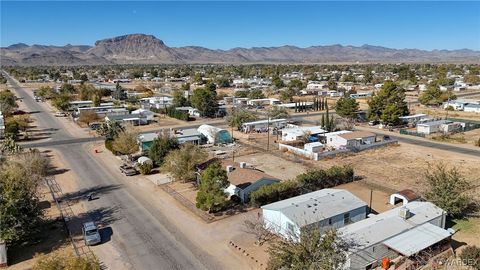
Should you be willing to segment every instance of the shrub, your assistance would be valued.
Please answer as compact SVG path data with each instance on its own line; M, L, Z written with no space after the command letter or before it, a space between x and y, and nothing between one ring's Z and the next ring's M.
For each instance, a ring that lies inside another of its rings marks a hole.
M145 162L138 165L138 168L141 174L144 175L150 174L153 168L153 164L149 162Z
M35 270L49 270L53 269L58 270L71 270L75 269L92 270L101 270L100 262L95 257L91 258L81 257L77 257L72 254L68 252L57 251L47 255L36 255L35 258L37 259L35 264L32 269Z
M297 195L300 193L299 188L299 183L294 180L290 180L281 182L270 185L263 186L250 194L250 198L253 205L259 206L275 202L280 200L289 198Z
M114 155L118 155L119 154L118 152L114 150L113 146L114 140L112 139L106 139L105 142L105 148L112 152Z
M165 109L165 113L170 117L185 121L190 121L189 114L183 111L175 110L177 109L173 107L169 107Z
M476 246L466 246L462 251L460 255L460 257L463 261L465 263L471 266L475 269L480 270L480 248Z
M325 170L322 169L314 170L298 175L295 179L261 187L261 188L256 191L252 192L250 196L252 204L259 206L285 199L302 194L326 188L330 188L342 184L354 181L354 169L349 165L344 166L333 166Z

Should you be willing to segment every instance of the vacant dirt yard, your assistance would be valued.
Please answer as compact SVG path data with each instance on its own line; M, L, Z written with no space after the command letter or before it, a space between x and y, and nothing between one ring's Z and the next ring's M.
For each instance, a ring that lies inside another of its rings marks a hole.
M320 161L318 166L326 166L348 164L354 166L356 175L363 177L367 183L371 183L388 190L401 190L406 188L410 188L421 193L425 188L425 174L434 164L443 163L449 167L457 167L466 179L470 180L475 187L471 192L477 197L479 197L480 191L480 171L479 158L472 156L454 153L436 149L407 144L401 144L398 146L393 146L371 150L351 155L328 160Z

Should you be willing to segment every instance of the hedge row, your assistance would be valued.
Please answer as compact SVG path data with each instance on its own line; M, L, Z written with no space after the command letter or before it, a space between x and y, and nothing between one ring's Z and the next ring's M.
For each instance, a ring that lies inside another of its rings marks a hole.
M325 170L322 169L314 170L298 175L295 179L264 186L250 194L251 203L256 206L260 206L289 198L321 189L334 187L338 185L354 181L354 170L349 164L344 166L333 166Z
M169 116L170 117L185 121L189 121L192 120L187 112L183 111L176 110L176 108L171 106L172 107L160 108L161 109L154 108L150 108L151 111L157 113L165 114Z

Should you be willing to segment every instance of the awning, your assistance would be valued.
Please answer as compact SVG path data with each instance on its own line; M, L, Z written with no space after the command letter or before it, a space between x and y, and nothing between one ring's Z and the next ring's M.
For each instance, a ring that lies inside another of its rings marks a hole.
M434 225L430 223L426 223L424 224L393 237L383 242L383 244L401 254L408 257L417 253L451 236L451 234L446 230L440 227Z

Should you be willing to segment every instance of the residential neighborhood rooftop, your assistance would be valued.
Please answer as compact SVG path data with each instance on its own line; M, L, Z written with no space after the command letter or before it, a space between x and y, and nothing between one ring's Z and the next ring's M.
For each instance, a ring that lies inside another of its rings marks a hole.
M374 137L376 136L374 133L365 131L354 131L352 132L339 134L339 136L347 140L361 138L370 137Z
M365 207L366 203L361 200L351 193L345 190L339 189L323 189L317 191L298 196L266 205L260 207L263 209L276 210L281 212L292 221L300 225L301 226L309 224L347 212L361 207Z

